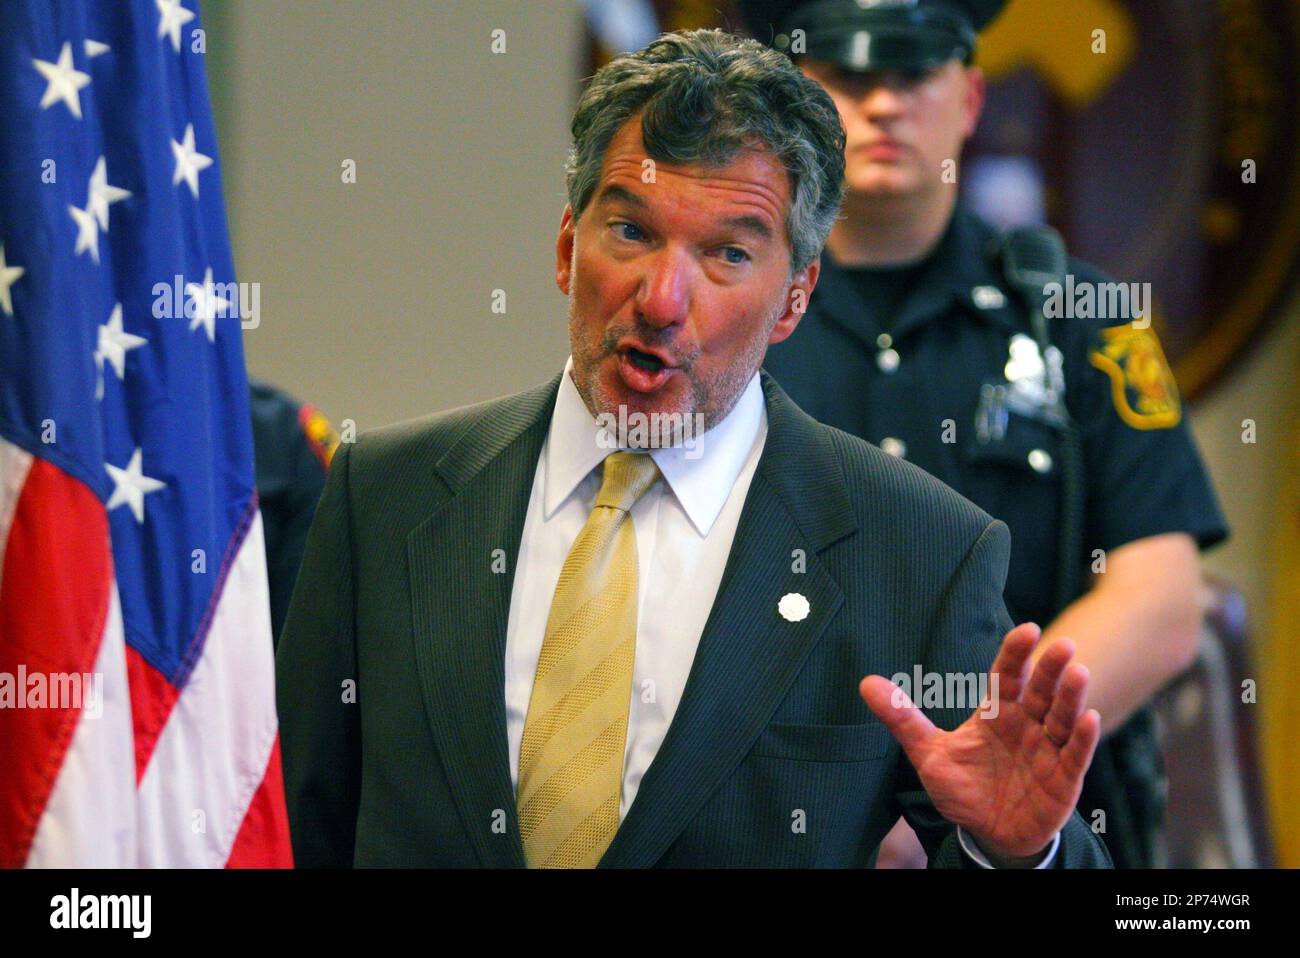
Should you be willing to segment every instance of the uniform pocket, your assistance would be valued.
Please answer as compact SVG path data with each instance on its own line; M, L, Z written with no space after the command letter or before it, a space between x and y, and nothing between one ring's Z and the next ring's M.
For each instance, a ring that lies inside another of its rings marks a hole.
M978 469L1008 478L1017 478L1050 482L1058 479L1060 467L1059 456L1060 439L1057 430L1046 424L1013 414L1009 418L1005 434L999 439L984 442L972 441L966 446L965 457L968 464Z

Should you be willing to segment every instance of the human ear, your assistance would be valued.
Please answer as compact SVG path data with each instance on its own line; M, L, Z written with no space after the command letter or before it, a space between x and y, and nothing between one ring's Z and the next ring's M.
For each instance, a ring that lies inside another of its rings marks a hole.
M803 317L820 272L820 259L818 258L805 268L795 273L786 296L785 310L777 320L767 341L769 345L782 342L792 334Z
M565 296L569 295L571 282L575 242L576 223L570 206L566 204L562 217L556 244L556 285Z

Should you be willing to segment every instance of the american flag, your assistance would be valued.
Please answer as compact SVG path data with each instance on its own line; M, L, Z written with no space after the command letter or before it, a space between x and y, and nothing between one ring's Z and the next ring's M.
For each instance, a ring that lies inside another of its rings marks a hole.
M291 865L280 765L264 548L256 495L241 328L204 64L205 42L195 0L5 0L0 6L0 866L225 867Z

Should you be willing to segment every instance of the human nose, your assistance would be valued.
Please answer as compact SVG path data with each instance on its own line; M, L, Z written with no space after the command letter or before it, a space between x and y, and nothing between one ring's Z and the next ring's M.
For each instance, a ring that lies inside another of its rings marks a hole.
M881 74L871 78L858 100L858 109L868 119L874 121L894 119L902 115L906 110L911 87L904 79L894 74Z
M657 326L668 326L684 322L689 308L693 268L686 253L667 246L646 259L645 271L642 276L635 304L646 323Z

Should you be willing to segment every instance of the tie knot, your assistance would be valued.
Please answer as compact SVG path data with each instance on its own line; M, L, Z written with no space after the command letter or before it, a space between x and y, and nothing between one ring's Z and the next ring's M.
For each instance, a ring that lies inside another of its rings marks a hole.
M634 504L654 483L660 476L659 470L650 455L639 453L613 453L604 459L602 483L595 502L595 507L606 506L629 512Z

